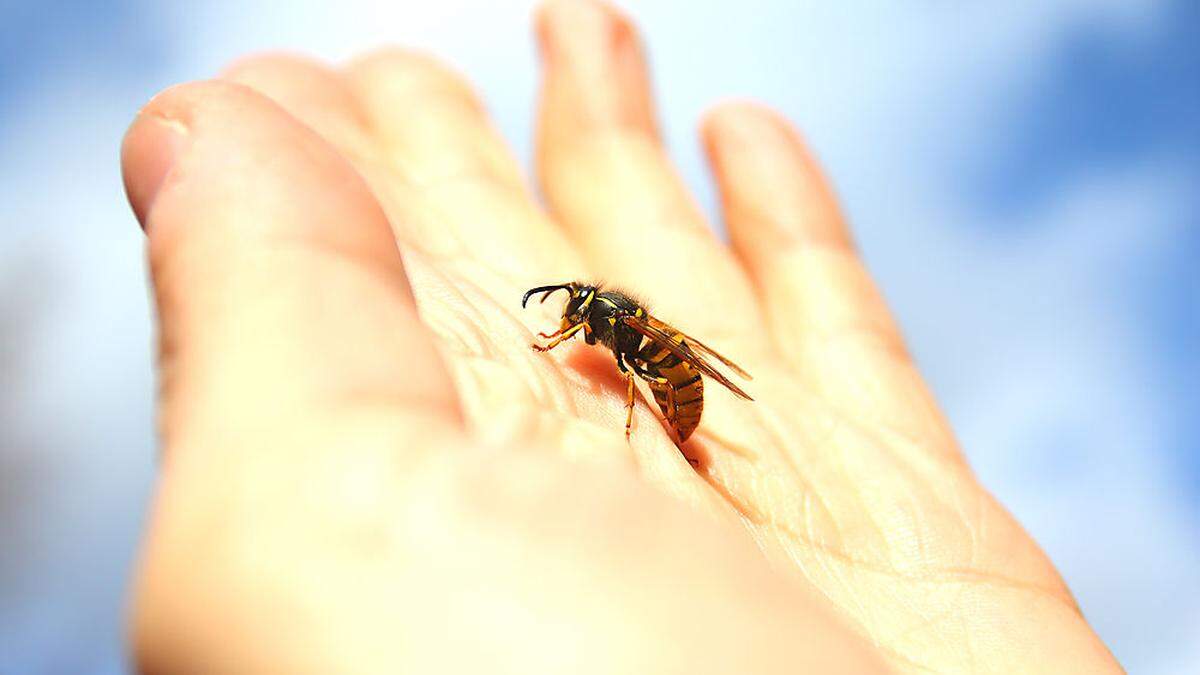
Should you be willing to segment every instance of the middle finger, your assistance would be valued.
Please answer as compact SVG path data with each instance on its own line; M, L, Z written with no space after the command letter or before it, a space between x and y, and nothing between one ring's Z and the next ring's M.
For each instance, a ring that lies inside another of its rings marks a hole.
M749 282L725 245L718 240L672 166L661 145L655 124L648 74L637 36L628 21L600 2L569 2L548 3L538 18L545 67L538 136L540 180L550 207L578 242L592 267L605 278L651 298L663 316L738 360L766 349L766 341L744 327L759 325L759 310Z

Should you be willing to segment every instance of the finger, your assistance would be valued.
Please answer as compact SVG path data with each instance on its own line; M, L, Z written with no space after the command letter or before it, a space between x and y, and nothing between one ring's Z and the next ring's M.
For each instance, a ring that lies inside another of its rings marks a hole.
M355 96L337 71L321 62L298 55L282 53L265 53L244 58L234 62L222 71L221 79L245 85L270 98L297 120L312 128L345 156L357 163L367 163L376 153L376 147Z
M241 440L248 431L292 433L297 421L356 411L453 423L458 417L458 403L440 359L418 318L388 223L360 177L325 142L270 101L244 87L220 82L203 82L172 88L149 103L128 131L122 153L126 185L133 207L148 233L151 270L159 314L163 377L163 427L167 446L187 445L199 438Z
M345 79L354 93L390 171L390 177L372 182L387 202L419 200L424 210L417 215L425 224L420 234L424 249L464 275L481 280L485 288L495 285L493 279L481 278L483 272L513 282L504 290L506 303L512 289L579 275L580 260L572 245L538 208L507 145L493 127L470 85L447 67L430 58L402 50L381 50L347 66Z
M546 4L537 19L544 63L538 139L540 181L551 209L573 235L595 270L608 280L629 285L650 298L665 317L680 322L699 337L712 339L719 348L736 335L742 343L754 340L742 327L757 325L757 309L748 282L726 249L717 239L670 164L657 136L646 64L635 31L626 19L601 3L570 0Z
M748 104L728 104L710 113L703 128L704 141L716 173L731 241L758 287L778 349L803 376L839 408L861 414L910 438L948 449L954 445L932 398L907 353L897 326L859 257L832 194L815 163L788 123L767 109Z
M350 144L342 149L371 184L398 229L407 268L424 320L452 356L449 363L464 409L476 432L500 439L547 428L529 419L528 410L540 406L533 394L545 387L531 387L529 334L511 315L522 290L550 279L568 278L581 273L573 251L554 253L553 241L569 247L561 231L546 224L550 240L539 238L535 229L546 220L527 197L504 189L493 192L496 199L524 201L521 205L498 206L456 196L446 189L452 177L423 185L413 171L433 176L447 154L467 157L479 150L467 141L474 132L454 133L454 120L435 118L421 123L446 125L436 132L445 153L409 154L391 141L375 140L375 133L397 137L412 133L419 149L427 142L420 130L390 118L390 107L411 108L428 105L436 112L439 96L472 96L464 83L446 69L422 57L392 49L358 61L344 73L310 60L283 55L256 56L236 63L224 73L227 78L254 86L328 139ZM497 279L483 265L511 264L530 277L520 281ZM546 317L537 312L521 312L516 318L530 328L544 328ZM564 432L564 446L587 447L595 445L593 438L576 437ZM566 268L557 271L535 261L539 254ZM477 173L463 173L462 180L480 185L487 181ZM381 108L369 122L365 110L370 99ZM517 233L506 236L496 225L499 217ZM355 151L359 134L371 137L363 151ZM488 122L479 117L468 123L480 129ZM531 226L517 222L527 217L537 219ZM470 216L465 209L474 204L479 213ZM427 84L404 84L421 77ZM460 216L456 219L445 216L448 209ZM362 100L349 82L364 93Z
M438 248L438 238L444 230L421 204L422 196L410 186L405 178L391 169L357 97L342 73L318 61L293 55L268 53L244 58L234 63L223 71L221 78L248 86L271 99L298 120L308 125L351 161L370 186L383 207L401 245L422 248Z
M342 73L318 61L293 55L268 53L249 57L236 62L223 71L223 78L252 88L275 101L294 117L308 125L348 158L370 186L383 207L402 246L433 250L443 247L443 242L458 243L455 239L445 239L445 228L438 223L435 215L422 205L423 196L412 185L407 175L393 169L388 160L388 152L382 148L357 96Z

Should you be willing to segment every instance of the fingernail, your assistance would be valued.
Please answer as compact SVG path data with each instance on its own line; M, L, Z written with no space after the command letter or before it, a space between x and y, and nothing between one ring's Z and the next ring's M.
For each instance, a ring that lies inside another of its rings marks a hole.
M742 102L723 105L709 114L705 122L705 140L715 164L724 198L734 208L749 208L759 214L755 224L760 232L770 231L790 242L802 240L843 243L849 242L845 228L819 169L806 151L796 132L776 113L756 103Z
M723 105L709 115L706 121L707 135L717 153L724 159L737 159L739 154L735 151L748 145L754 147L756 151L781 149L786 146L787 135L771 114L750 103L733 103Z
M704 125L705 142L714 161L724 174L740 177L739 184L759 183L760 187L766 185L787 186L791 177L807 172L791 132L775 114L753 103L728 103L709 114Z
M618 123L655 130L654 116L645 65L636 33L631 23L615 10L602 3L588 0L559 0L545 4L538 16L537 27L550 97L566 105L577 118L574 126L581 127Z
M124 184L128 200L143 230L147 230L149 216L157 197L162 190L188 141L189 130L184 122L144 108L128 130L122 145L121 156Z
M610 9L598 3L584 0L559 0L545 4L538 16L537 30L544 59L555 60L557 64L572 69L604 70L611 69L615 55L629 41L630 29L626 23Z

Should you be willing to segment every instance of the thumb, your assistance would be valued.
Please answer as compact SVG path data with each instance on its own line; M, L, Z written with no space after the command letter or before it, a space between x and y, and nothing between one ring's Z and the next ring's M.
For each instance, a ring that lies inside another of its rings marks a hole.
M273 432L294 421L362 403L391 411L414 408L441 421L459 419L458 401L429 333L420 323L389 223L365 184L345 160L315 134L269 100L247 88L223 82L199 82L170 89L152 100L133 123L121 149L125 181L131 204L148 235L151 274L158 310L162 375L162 426L167 449L197 437L242 435L249 430Z

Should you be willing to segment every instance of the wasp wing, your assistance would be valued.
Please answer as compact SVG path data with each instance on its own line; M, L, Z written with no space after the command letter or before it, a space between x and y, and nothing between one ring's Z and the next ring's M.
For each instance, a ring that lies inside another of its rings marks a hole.
M749 380L750 376L742 369L714 351L662 321L649 316L624 315L621 321L642 335L663 347L680 359L689 363L702 373L717 381L741 398L752 400L754 399L714 367L702 354L707 353Z
M749 380L754 379L751 375L735 363L692 336L683 333L672 326L652 316L646 316L647 324L656 327L665 334L679 334L684 338L689 347L708 355L714 358L743 378Z
M741 377L751 381L753 377L738 365L690 335L680 333L685 339L688 345L695 350L703 353L716 359L729 368ZM651 317L651 321L661 323L665 323L658 320ZM671 330L675 330L672 326Z

